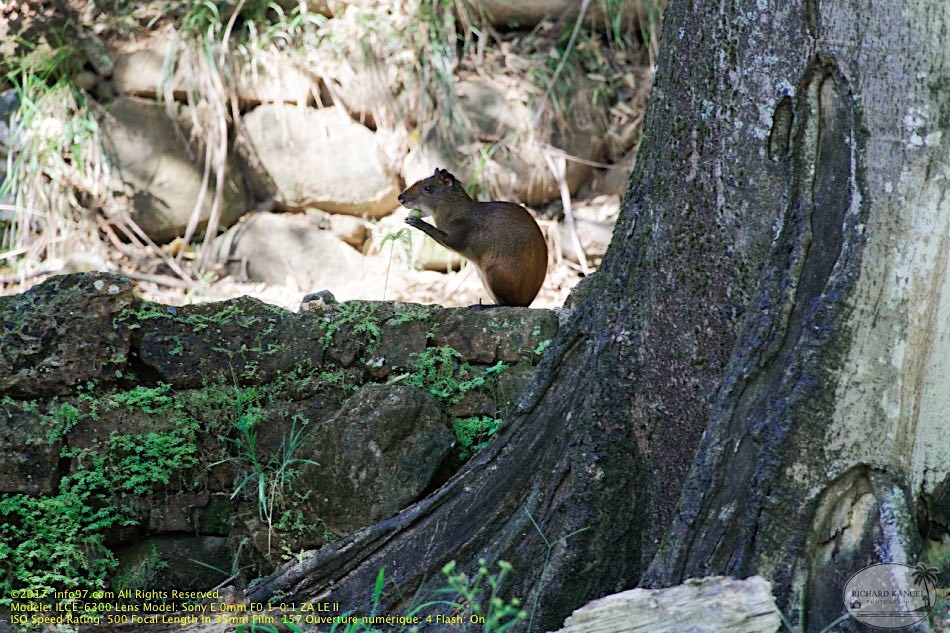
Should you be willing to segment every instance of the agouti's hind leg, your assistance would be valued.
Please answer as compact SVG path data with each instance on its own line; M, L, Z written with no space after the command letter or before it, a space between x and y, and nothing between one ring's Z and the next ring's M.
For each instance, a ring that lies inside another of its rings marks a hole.
M511 306L528 305L525 303L519 303L519 280L516 272L509 267L501 266L493 266L485 270L482 278L486 288L495 300L497 306Z

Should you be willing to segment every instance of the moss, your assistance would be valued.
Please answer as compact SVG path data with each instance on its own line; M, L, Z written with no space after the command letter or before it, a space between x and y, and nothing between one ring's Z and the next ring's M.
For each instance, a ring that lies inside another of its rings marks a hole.
M113 327L117 329L121 323L131 329L137 329L141 327L141 322L153 319L172 318L175 309L171 306L167 306L148 301L141 301L125 308L116 315L113 322Z
M174 404L174 399L167 394L171 388L168 384L160 382L157 387L153 388L138 386L130 390L113 394L107 398L109 408L123 407L128 410L138 409L147 413L159 413L169 410Z
M381 340L382 332L378 312L379 304L375 302L362 302L355 301L334 305L335 313L332 318L326 319L327 323L324 333L320 340L321 346L326 350L333 346L335 334L345 326L351 326L348 333L352 336L361 336L364 340L364 348L368 354L373 354L378 350Z

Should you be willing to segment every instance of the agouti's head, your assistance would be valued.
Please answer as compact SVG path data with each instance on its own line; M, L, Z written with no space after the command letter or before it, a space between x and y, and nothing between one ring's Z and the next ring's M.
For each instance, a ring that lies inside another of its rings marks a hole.
M453 199L470 200L461 183L447 170L436 168L433 175L417 182L410 186L398 196L398 201L405 207L411 209L418 209L423 212L423 217L432 215L437 207L451 201Z

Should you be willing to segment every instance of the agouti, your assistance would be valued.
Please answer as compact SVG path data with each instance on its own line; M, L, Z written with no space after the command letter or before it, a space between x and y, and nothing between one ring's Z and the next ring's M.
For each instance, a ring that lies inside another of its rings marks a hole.
M435 226L411 215L406 218L406 223L424 232L441 245L458 253L474 263L487 290L499 306L528 306L536 296L545 278L547 266L547 247L539 226L526 209L515 203L498 201L480 202L471 200L460 183L448 170L436 169L434 175L415 183L400 194L397 199L405 207L422 211L424 216L433 215Z

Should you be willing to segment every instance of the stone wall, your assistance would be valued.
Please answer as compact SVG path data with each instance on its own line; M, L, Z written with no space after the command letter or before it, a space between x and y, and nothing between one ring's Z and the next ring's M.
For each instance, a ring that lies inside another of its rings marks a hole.
M392 515L441 483L496 430L514 406L558 323L552 311L517 308L455 309L390 302L336 302L324 293L293 313L246 297L219 303L174 307L137 300L128 279L107 273L57 276L23 294L0 298L0 522L21 527L0 537L13 553L0 562L0 582L9 581L38 545L18 550L39 506L47 523L60 525L65 512L76 525L78 550L97 551L102 572L123 588L157 585L202 588L225 579L190 558L227 571L236 559L249 566L243 581L269 571L283 558Z

